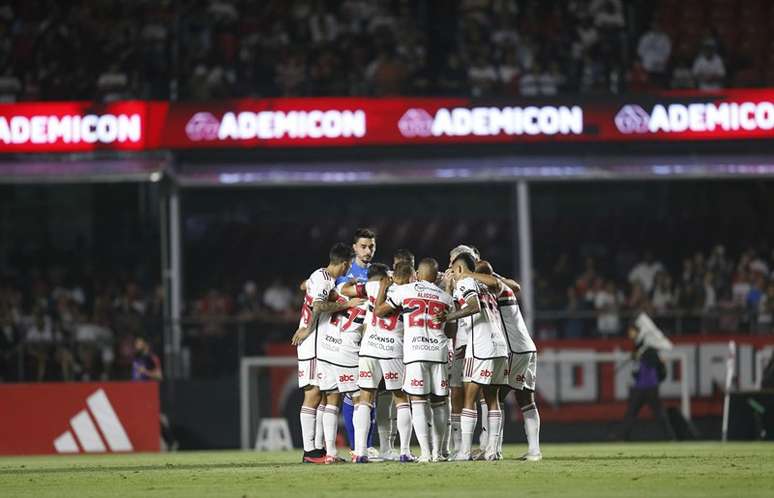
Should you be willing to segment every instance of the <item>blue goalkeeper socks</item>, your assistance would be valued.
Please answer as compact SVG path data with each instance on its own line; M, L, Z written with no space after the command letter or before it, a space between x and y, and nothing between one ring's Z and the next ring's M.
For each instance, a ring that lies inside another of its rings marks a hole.
M343 400L341 413L343 417L345 429L350 447L354 450L355 438L354 432L355 433L353 420L354 408L352 400L349 396L345 396ZM370 440L370 432L369 434L369 442Z

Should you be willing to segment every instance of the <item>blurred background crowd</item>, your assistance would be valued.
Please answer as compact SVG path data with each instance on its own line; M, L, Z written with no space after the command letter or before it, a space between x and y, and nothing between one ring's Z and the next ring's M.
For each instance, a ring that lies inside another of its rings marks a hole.
M774 5L764 0L463 0L413 2L406 0L140 0L129 2L118 0L1 0L0 5L0 99L5 101L99 99L107 101L130 98L195 100L233 97L385 95L534 96L568 93L601 94L687 88L711 89L757 86L774 83L770 21Z

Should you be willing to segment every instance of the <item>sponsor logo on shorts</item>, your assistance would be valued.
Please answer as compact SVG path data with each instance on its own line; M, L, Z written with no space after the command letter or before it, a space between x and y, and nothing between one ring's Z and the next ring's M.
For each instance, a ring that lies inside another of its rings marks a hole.
M299 370L298 373L298 377L301 378L305 376L305 371L303 370Z
M424 387L424 381L419 379L411 379L410 384L411 387Z
M384 379L387 380L396 380L399 378L399 374L396 372L388 372L384 373Z
M359 378L372 378L372 373L368 371L360 371L359 374Z
M524 382L525 380L525 376L523 375L517 375L516 378L516 382Z
M492 377L493 373L494 372L486 369L483 370L481 370L479 374L481 376L479 377L487 378Z
M353 375L343 374L339 376L339 382L354 382L355 380L355 376Z
M444 379L441 382L441 387L442 389L446 389L448 386L448 380Z

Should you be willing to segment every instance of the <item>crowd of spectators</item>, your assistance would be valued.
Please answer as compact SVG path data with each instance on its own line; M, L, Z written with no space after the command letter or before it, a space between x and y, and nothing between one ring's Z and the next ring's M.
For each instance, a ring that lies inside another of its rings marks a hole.
M755 0L660 1L584 0L462 0L447 2L410 2L406 0L304 0L282 1L234 0L164 0L158 1L80 0L65 3L51 0L0 0L0 100L101 99L107 101L129 98L198 100L246 96L407 95L536 96L563 93L607 93L648 91L664 88L716 89L725 86L758 86L770 82L767 60L769 4Z
M567 254L561 255L551 270L539 273L536 283L536 305L538 312L536 332L542 338L623 337L628 321L641 311L647 312L671 333L712 333L723 332L774 333L774 251L747 249L736 257L728 255L724 246L718 245L707 252L700 251L683 258L681 267L670 268L648 251L625 275L607 275L599 270L593 257L586 258L580 272L574 271Z
M47 272L33 271L28 275L7 275L0 278L0 380L44 381L49 380L74 380L91 381L129 378L134 357L134 338L145 337L152 344L159 346L162 332L164 297L162 289L157 287L146 292L133 279L114 276L94 276L77 278L61 268L54 268Z

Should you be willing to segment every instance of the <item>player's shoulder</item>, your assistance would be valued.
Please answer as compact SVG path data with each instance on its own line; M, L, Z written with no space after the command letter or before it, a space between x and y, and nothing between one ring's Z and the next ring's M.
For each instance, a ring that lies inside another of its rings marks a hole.
M478 282L471 277L465 277L455 282L455 291L458 291L459 293L466 294L472 292L478 292L480 288Z
M309 280L328 281L333 282L334 280L326 268L319 268L310 275Z

